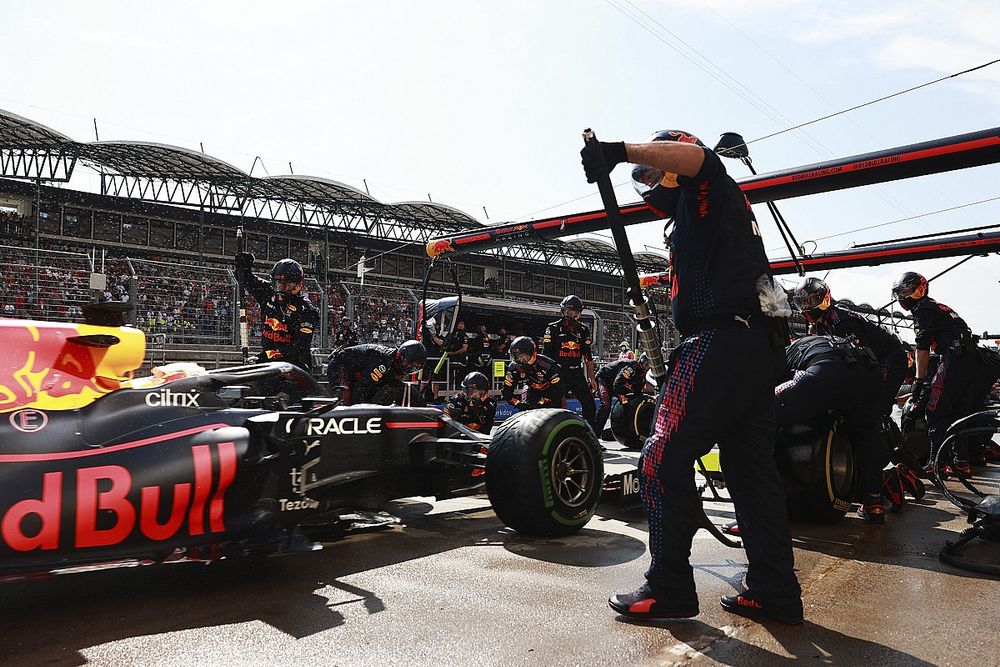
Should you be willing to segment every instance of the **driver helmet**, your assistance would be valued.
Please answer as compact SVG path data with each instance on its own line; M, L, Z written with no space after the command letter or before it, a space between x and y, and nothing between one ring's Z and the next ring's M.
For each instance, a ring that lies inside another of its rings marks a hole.
M462 382L462 386L467 396L473 399L483 399L488 395L490 384L489 380L484 373L474 371L466 375Z
M402 369L407 374L415 373L421 369L427 357L426 349L421 341L409 340L401 344L397 352L397 358Z
M567 318L577 320L581 317L584 305L581 299L575 295L569 295L562 300L560 305L562 315Z
M513 340L510 347L511 359L518 364L530 365L534 364L537 358L537 348L534 341L529 336L521 336Z
M802 311L808 322L815 322L822 319L832 302L831 290L825 281L814 277L810 277L802 280L793 292L792 301L797 308Z
M645 165L636 165L632 171L632 180L636 191L647 204L667 217L673 217L680 197L680 187L677 179L678 175ZM696 136L680 130L660 130L650 137L649 142L666 141L672 141L695 144L704 148L705 146Z
M905 272L894 284L892 290L893 294L900 306L909 311L913 310L919 301L927 296L929 291L928 282L924 276L915 272Z
M643 368L647 370L650 368L650 364L648 356L646 352L642 352L638 357L638 361Z
M295 295L302 291L304 283L304 272L300 263L290 258L286 258L280 260L275 263L270 273L272 280L272 286L277 293L287 295Z

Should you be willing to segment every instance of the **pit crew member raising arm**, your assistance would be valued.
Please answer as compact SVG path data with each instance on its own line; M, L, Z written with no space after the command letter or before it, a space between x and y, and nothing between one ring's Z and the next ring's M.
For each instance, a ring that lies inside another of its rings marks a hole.
M254 275L252 269L255 258L252 253L244 252L236 254L235 261L237 278L251 294L259 305L262 328L261 351L257 356L257 362L274 361L288 361L310 373L311 367L311 345L313 334L319 323L319 312L303 292L304 274L302 267L297 261L287 258L276 262L271 271L271 282L264 280Z

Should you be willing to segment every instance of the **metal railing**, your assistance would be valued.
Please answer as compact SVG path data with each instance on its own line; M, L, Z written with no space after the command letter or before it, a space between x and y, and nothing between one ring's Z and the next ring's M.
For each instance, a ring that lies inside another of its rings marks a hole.
M54 251L12 246L0 246L0 317L39 319L54 321L79 321L82 317L82 306L93 300L90 287L90 275L93 269L92 257L84 253Z
M348 294L346 308L347 315L352 318L360 339L361 343L380 343L388 345L397 345L412 337L414 330L414 320L417 314L418 299L412 290L406 288L354 283L342 283Z
M593 309L599 320L593 334L594 338L592 347L595 360L606 361L617 359L619 352L619 346L622 341L628 342L630 349L635 349L636 337L635 325L631 316L623 310L619 311L600 309Z
M183 265L128 257L127 264L134 284L135 302L135 325L148 334L164 334L167 344L228 344L233 342L233 318L236 293L228 270L220 267Z

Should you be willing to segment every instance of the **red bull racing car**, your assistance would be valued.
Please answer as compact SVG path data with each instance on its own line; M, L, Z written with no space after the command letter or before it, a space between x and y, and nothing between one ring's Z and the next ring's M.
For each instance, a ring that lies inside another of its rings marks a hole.
M0 362L0 581L97 567L220 558L316 548L313 542L339 530L362 510L380 510L389 500L414 496L451 497L486 492L500 520L528 535L564 535L579 530L592 516L600 496L603 473L600 446L581 418L566 410L538 410L509 419L489 438L463 427L436 409L366 405L341 406L321 390L310 375L290 364L276 362L170 376L135 379L131 373L143 363L145 335L133 328L0 319L0 339L5 343ZM259 387L292 382L307 398L289 408Z

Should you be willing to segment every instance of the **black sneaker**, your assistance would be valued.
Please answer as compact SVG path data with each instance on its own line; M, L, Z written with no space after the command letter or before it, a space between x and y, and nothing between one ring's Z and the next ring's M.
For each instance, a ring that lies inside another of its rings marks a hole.
M647 584L645 584L635 591L614 595L608 601L610 608L623 616L639 619L666 619L689 618L696 616L699 612L697 602L686 604L679 604L657 599Z
M738 595L724 596L720 599L720 604L725 610L735 614L755 619L765 618L791 625L799 624L804 621L802 611L795 611L791 612L775 609L756 600L750 592Z
M872 524L885 524L885 511L883 506L881 502L869 504L867 503L861 505L857 511L857 515L867 523Z

